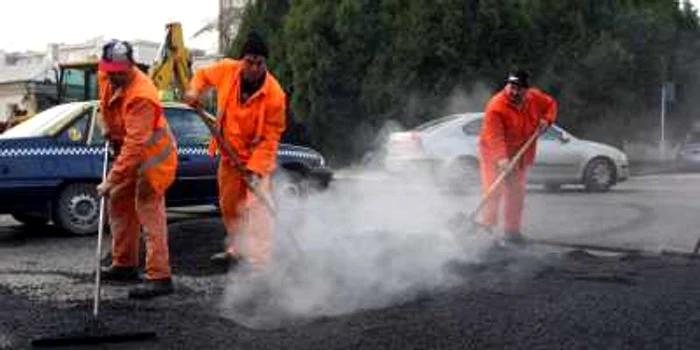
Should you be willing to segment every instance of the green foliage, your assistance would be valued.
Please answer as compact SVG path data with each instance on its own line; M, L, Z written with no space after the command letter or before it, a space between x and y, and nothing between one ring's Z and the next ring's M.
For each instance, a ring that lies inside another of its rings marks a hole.
M371 146L374 135L389 119L396 120L409 127L445 113L456 91L473 92L481 85L493 92L500 88L506 71L515 65L533 71L536 84L555 95L560 103L560 123L578 134L619 144L633 136L635 126L653 127L658 117L660 83L673 80L679 87L679 100L669 106L670 123L681 131L692 118L697 105L693 93L699 90L700 27L697 13L688 0L605 0L587 1L565 0L437 0L430 2L419 0L258 0L246 10L240 34L232 45L234 53L250 29L256 28L266 34L271 45L271 67L284 85L294 84L296 92L293 105L297 115L308 127L313 143L339 163L358 158ZM484 99L475 109L483 108Z
M266 39L271 49L270 56L268 60L268 67L274 72L277 77L285 78L289 78L289 66L286 62L286 53L284 49L284 39L282 30L283 20L289 9L289 0L262 0L249 3L245 9L239 29L238 34L227 51L227 56L236 58L240 57L240 51L247 35L253 30L260 32Z

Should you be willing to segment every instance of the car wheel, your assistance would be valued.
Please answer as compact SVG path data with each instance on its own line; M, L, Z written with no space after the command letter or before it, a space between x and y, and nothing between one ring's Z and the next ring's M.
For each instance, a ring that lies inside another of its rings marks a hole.
M463 158L455 161L448 167L443 175L443 181L451 192L458 193L468 193L480 190L481 182L479 165L478 160L471 158Z
M48 218L43 216L24 213L12 213L11 215L14 219L27 226L43 226L47 224L49 220Z
M587 191L592 192L604 192L609 190L612 185L616 182L616 172L614 164L608 158L595 158L587 164L584 173L584 184Z
M97 194L94 184L82 183L77 183L68 185L62 189L56 198L53 211L53 220L59 228L75 235L91 235L96 233L98 228L100 204L100 200Z
M299 171L280 169L273 174L272 181L273 195L277 201L282 200L298 199L303 198L308 194L309 190L308 182L307 182Z

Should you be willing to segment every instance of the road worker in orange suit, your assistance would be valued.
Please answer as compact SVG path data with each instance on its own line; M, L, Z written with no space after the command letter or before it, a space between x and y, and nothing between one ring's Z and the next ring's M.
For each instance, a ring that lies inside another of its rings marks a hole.
M173 293L169 261L168 240L164 194L174 180L177 164L176 144L163 113L157 90L149 78L134 65L132 46L127 42L113 40L103 47L103 54L99 66L99 79L100 105L105 136L114 147L116 157L106 179L97 188L98 194L109 197L109 213L112 237L112 266L101 269L102 279L116 281L140 281L138 272L141 225L145 226L146 236L146 279L143 284L129 291L129 298L148 298Z
M484 120L479 139L479 153L482 184L485 193L502 171L506 169L509 161L536 131L542 132L555 121L557 113L557 104L554 99L541 90L530 86L530 74L522 70L517 70L507 75L505 87L489 100L486 108ZM486 204L479 219L480 227L490 233L494 233L494 228L498 223L498 216L500 200L504 196L504 235L503 239L505 243L521 244L525 242L521 232L521 220L526 191L526 169L533 164L536 151L536 140L526 152L502 185Z
M260 271L269 261L272 245L273 216L260 200L246 187L244 176L251 178L268 197L271 189L270 177L276 167L276 155L285 125L286 96L279 83L266 67L268 48L262 36L254 31L248 37L243 46L240 59L225 59L196 71L191 82L190 90L185 94L185 102L193 106L198 106L200 97L206 88L213 87L217 90L218 115L217 120L218 128L223 131L224 139L230 144L245 167L245 174L238 170L231 159L224 152L220 152L221 156L218 169L218 184L223 221L228 237L225 251L212 256L212 262L230 264L245 258L252 272ZM216 140L212 140L209 151L213 154L217 149Z

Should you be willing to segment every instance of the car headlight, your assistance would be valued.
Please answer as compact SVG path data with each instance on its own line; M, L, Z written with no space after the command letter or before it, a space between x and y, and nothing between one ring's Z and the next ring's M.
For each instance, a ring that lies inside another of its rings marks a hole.
M623 154L620 155L619 160L622 163L620 164L628 165L629 163L629 161L627 155L623 153Z
M617 152L612 153L611 156L613 156L615 161L619 163L621 165L628 165L629 163L628 157L624 152L617 150Z

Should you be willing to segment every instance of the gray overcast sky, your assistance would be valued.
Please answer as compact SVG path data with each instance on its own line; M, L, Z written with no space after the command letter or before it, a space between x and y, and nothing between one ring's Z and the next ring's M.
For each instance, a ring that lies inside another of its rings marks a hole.
M201 28L209 21L216 18L218 10L218 0L38 0L1 1L0 10L0 50L8 51L45 50L48 43L79 43L95 37L102 36L127 40L142 39L159 42L163 40L165 24L171 21L178 21L182 23L185 34L185 41L188 47L212 50L216 49L216 34L208 34L193 40L192 34Z
M185 34L185 40L188 47L212 50L216 49L216 35L209 34L193 39L192 34L216 17L219 0L40 0L4 0L0 8L0 50L11 51L44 50L49 42L78 43L99 36L128 40L143 39L160 42L163 37L165 22L178 21L182 23ZM700 0L691 0L696 8L700 8Z

